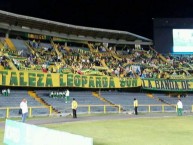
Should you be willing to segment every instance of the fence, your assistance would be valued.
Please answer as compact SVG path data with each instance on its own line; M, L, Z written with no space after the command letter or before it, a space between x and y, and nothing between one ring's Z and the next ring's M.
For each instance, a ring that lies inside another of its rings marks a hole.
M133 106L131 105L123 105L125 106L117 105L79 105L78 108L78 112L85 113L89 113L87 114L99 112L100 113L108 113L112 112L119 113L126 111L133 111ZM138 108L139 112L145 112L149 113L154 112L177 112L177 106L175 105L167 105L153 104L151 105L139 105ZM29 107L28 114L29 117L35 116L46 115L52 116L57 114L53 112L52 107L51 105L49 108L41 106L37 106L35 107ZM21 116L18 114L19 108L20 107L0 107L0 117L2 118L17 117ZM185 105L184 107L184 111L189 112L193 112L193 105ZM65 108L65 111L60 113L71 113L71 108Z

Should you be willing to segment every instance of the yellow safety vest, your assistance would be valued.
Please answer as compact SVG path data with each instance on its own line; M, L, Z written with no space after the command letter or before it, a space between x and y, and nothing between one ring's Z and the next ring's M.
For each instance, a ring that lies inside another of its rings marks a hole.
M135 100L134 103L134 107L138 107L138 100Z
M72 109L77 109L78 105L78 104L74 99L72 102Z

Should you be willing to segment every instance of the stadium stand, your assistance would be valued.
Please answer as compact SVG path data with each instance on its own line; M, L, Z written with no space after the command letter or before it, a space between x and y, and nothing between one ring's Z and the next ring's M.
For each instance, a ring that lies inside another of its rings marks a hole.
M27 57L28 50L26 45L25 44L23 40L15 39L10 39L16 48L16 49L18 53L18 55L22 56Z
M176 105L177 102L179 98L180 98L184 105L184 111L189 112L190 112L192 108L191 107L193 103L192 94L184 94L180 95L175 93L175 96L167 94L154 94L154 96L164 103L167 104L172 105Z
M64 98L59 97L53 98L49 96L51 91L36 90L37 95L41 97L44 100L51 105L61 113L71 113L71 104L72 98L76 98L77 102L81 105L103 105L106 104L93 96L91 91L70 91L70 100L66 103ZM84 107L79 107L78 112L88 112L88 107L86 106ZM91 111L93 112L101 111L104 109L101 107L102 109L99 108L99 111L98 108Z
M28 107L38 107L43 107L42 105L31 97L29 96L27 91L17 90L11 90L11 92L9 96L5 96L1 95L0 98L0 107L5 109L0 109L0 117L5 117L6 115L6 108L10 108L10 116L18 116L19 114L18 115L19 107L20 103L23 98L27 98L26 99L28 103ZM44 108L38 109L36 109L34 108L32 114L35 115L48 114L48 109L42 109Z
M31 92L31 96L25 91L20 91L12 90L12 94L8 97L0 97L1 107L17 107L22 98L26 97L30 106L45 106L48 108L42 109L33 109L33 114L41 115L42 114L50 114L49 106L51 106L53 112L64 113L71 113L71 99L75 97L80 105L78 112L87 112L114 111L118 108L122 111L133 111L133 98L137 98L139 102L139 112L150 111L163 111L163 105L169 105L164 109L167 111L175 111L175 105L177 101L177 97L169 97L163 94L152 94L142 93L141 90L151 91L175 91L179 94L193 90L191 85L192 81L193 68L192 64L193 60L191 55L170 55L172 54L163 55L156 51L152 46L152 40L127 32L77 26L66 24L30 17L26 17L2 11L0 11L0 29L5 37L0 37L0 52L1 90L5 87L20 87L33 88ZM63 96L54 98L49 96L49 92L70 88L70 100L66 103ZM191 95L184 97L182 95L182 100L185 104L185 110L190 111L193 103ZM17 110L11 110L10 115L17 115ZM9 35L5 30L9 30L11 24L13 31L9 31ZM5 116L5 109L0 116ZM12 25L17 20L17 26ZM132 93L132 88L134 92L137 88L137 93ZM80 91L81 87L87 91ZM43 32L42 28L47 30Z
M139 111L147 111L147 107L146 105L161 104L162 104L161 102L156 99L148 97L146 93L139 93L123 92L116 92L118 91L113 92L109 91L110 92L106 91L108 92L101 92L101 96L102 96L108 100L109 100L113 103L116 104L120 104L124 109L124 110L128 111L132 111L133 109L133 100L134 98L138 99L139 103L139 105L144 105L146 106L143 106L139 107ZM152 111L156 111L160 110L160 107L156 108L158 107L154 107L153 106Z

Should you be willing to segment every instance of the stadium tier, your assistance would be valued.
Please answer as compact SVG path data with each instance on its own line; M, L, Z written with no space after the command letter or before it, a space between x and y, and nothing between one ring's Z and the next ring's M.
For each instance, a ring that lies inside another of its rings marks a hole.
M138 111L155 111L164 110L162 105L171 105L165 110L175 110L176 98L169 98L162 94L149 95L146 93L153 93L154 91L171 93L173 92L178 93L177 98L193 91L193 59L192 55L167 54L161 54L154 49L152 45L152 40L132 33L122 31L93 28L77 26L46 20L9 13L0 10L0 84L2 92L0 107L17 107L22 98L27 98L29 105L37 108L32 108L31 115L36 114L69 113L71 110L71 104L72 98L76 98L82 106L79 112L115 111L128 111L133 109L133 98L138 98L141 105ZM17 110L13 108L10 113L8 108L3 108L2 116L17 114ZM66 89L70 89L70 96L69 100L65 100L64 93ZM10 95L5 97L4 92L8 87L11 91ZM188 105L187 110L191 110L192 101L187 101ZM15 20L17 16L17 25L13 25ZM184 102L192 97L185 97ZM147 106L155 104L159 106ZM137 91L137 93L130 93L133 91Z

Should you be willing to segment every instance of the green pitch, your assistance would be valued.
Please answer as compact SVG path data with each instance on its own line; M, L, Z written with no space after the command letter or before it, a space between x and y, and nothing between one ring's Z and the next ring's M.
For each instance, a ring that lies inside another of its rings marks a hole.
M172 118L163 118L139 119L117 120L106 121L78 122L68 123L57 125L56 124L52 125L46 125L46 127L58 130L61 130L90 137L94 138L94 145L193 145L193 117L174 117Z
M92 137L94 140L94 145L193 145L193 116L188 117L182 116L184 117L161 118L140 118L136 119L116 120L97 121L83 122L76 122L60 124L56 124L44 125L44 126L52 129L70 132L75 134L79 134L85 136ZM3 135L4 131L0 128L0 141L3 140Z

